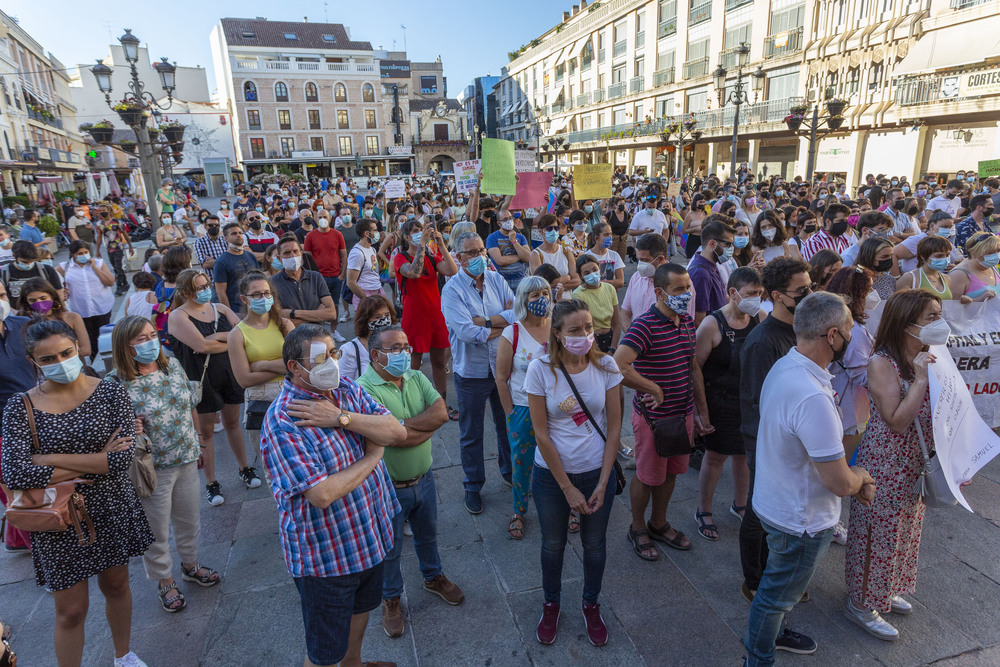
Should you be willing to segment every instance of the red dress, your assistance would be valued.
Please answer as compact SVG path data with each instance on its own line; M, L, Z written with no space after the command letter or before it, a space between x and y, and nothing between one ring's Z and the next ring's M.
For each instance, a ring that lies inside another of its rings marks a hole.
M870 398L871 416L859 447L856 464L867 470L876 482L875 498L870 507L864 507L855 499L851 498L845 566L847 587L852 600L860 601L861 607L887 614L891 609L891 596L915 593L919 546L925 506L913 489L923 464L920 442L915 425L911 424L904 434L894 433L884 421L874 401ZM918 417L928 450L933 450L933 432L928 388L925 393ZM882 352L878 354L888 359L899 377L900 371L895 361ZM905 396L900 377L900 397Z
M400 267L411 262L413 257L397 251L393 257L393 262L402 300L403 310L401 324L415 355L426 353L433 349L449 349L448 329L442 311L440 291L438 285L436 266L444 257L439 253L435 253L432 257L425 254L423 271L419 279L405 278L400 271Z

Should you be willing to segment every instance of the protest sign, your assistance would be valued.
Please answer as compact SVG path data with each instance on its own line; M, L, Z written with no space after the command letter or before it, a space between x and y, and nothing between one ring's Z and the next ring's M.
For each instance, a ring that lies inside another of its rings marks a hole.
M681 189L681 184L678 182L672 182L668 184L667 193L667 197L676 197L680 195Z
M1000 176L1000 159L995 159L991 160L978 162L978 174L980 178L986 178L992 176Z
M398 179L387 180L385 187L385 199L396 199L405 197L405 185L403 181Z
M548 199L548 191L553 175L550 171L543 172L525 172L518 175L516 194L510 205L510 210L521 210L536 207L546 207Z
M534 171L535 167L535 152L528 150L515 150L515 169L517 173L530 172Z
M612 164L582 164L574 166L573 175L574 196L579 203L587 199L598 199L612 196Z
M481 165L481 160L474 160L458 161L454 163L454 170L456 182L456 188L459 193L464 193L473 191L476 186Z
M516 190L514 150L514 142L504 140L487 138L482 140L481 169L483 176L481 191L486 194L514 195Z

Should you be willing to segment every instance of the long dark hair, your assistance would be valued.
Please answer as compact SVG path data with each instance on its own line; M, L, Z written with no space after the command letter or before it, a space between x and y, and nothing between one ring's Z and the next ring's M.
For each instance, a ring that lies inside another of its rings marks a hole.
M930 301L942 302L938 296L926 290L911 289L897 292L891 296L885 304L882 316L873 343L873 353L883 352L895 361L905 379L912 380L915 372L906 357L906 344L908 336L905 331L906 327L915 323Z

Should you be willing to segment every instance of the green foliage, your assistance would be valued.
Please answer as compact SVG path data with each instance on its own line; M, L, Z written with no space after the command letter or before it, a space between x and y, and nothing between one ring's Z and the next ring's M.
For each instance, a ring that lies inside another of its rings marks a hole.
M24 207L29 207L30 203L29 198L25 195L12 195L2 197L2 202L3 206L10 206L12 207L18 204Z
M296 173L292 171L288 165L284 164L280 164L277 169L278 175L284 176L288 178L292 178L296 176Z
M114 125L109 120L103 119L92 125L92 128L101 129L113 129Z
M37 225L40 231L42 231L45 237L54 237L60 229L60 224L56 218L50 215L45 215L40 217Z

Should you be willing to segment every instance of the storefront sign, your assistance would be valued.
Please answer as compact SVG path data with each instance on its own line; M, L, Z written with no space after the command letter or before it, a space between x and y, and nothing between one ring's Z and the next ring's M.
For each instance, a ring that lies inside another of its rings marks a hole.
M946 76L941 79L940 94L940 99L951 99L1000 94L1000 67L975 72L955 74L951 76Z
M405 156L410 154L411 148L407 146L389 146L388 149L388 155L403 155Z
M855 141L853 137L823 138L817 149L817 156L815 168L818 171L826 171L845 172L850 171L853 167L855 156Z
M379 60L380 77L384 79L410 79L410 61L404 60Z

